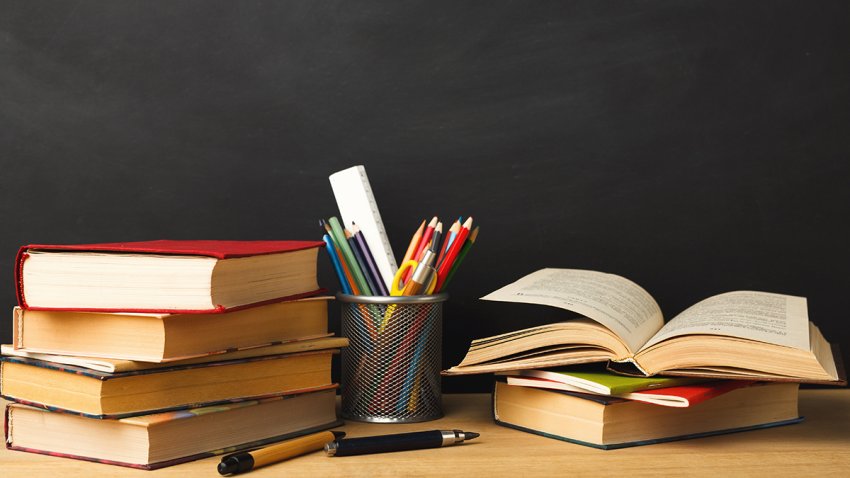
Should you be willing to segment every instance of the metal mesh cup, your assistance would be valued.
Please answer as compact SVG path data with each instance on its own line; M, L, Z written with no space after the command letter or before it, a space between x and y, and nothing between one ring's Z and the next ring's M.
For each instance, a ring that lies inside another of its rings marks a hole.
M355 296L339 293L337 297L341 303L342 335L349 339L349 345L341 351L342 369L341 385L342 397L342 417L356 421L404 423L433 420L442 417L440 376L442 332L442 307L448 294L402 297Z

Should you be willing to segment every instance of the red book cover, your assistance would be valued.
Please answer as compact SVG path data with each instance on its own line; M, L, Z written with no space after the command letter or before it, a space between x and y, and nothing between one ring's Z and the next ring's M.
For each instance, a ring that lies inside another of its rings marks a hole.
M605 395L595 392L587 391L556 381L538 377L524 376L507 376L507 382L512 385L562 390L569 394L577 394L592 400L597 399L607 400L612 399L622 399L639 401L656 405L681 408L696 405L739 388L750 386L758 382L747 380L713 380L694 384L643 390L634 392Z
M668 406L692 406L724 394L733 390L749 386L756 382L743 380L728 380L724 381L715 381L682 386L648 390L633 393L634 397L628 397L637 400L644 401L648 398L655 398L663 400L670 400L674 403L678 402L678 405L668 404Z
M323 241L244 241L222 240L153 240L149 241L63 245L57 244L32 244L21 247L17 254L15 264L15 285L18 304L24 308L37 308L28 306L24 297L23 266L30 250L73 251L90 252L107 252L137 254L178 255L194 255L225 259L290 252L326 246ZM160 309L153 310L129 309L120 309L127 312L148 312L215 313L228 311L267 303L306 297L320 293L323 289L316 290L250 305L229 308L219 307L208 310L182 310ZM70 308L68 310L90 310Z

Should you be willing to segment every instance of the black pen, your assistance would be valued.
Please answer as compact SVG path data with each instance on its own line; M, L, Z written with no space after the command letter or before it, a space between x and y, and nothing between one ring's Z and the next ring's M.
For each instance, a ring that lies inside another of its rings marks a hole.
M433 430L427 431L366 437L345 439L339 439L325 444L325 450L328 456L349 456L366 454L434 448L458 444L478 437L479 433L457 430Z

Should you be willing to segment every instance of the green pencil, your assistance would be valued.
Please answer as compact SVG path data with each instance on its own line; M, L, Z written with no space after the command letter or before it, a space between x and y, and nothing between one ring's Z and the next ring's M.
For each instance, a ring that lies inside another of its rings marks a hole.
M441 289L441 290L445 290L455 274L461 263L469 252L477 238L479 228L477 225L469 236L466 243L461 250L457 258L451 268Z
M334 241L337 245L342 253L355 282L358 288L363 295L373 295L363 274L346 239L343 229L337 217L331 217L328 222L330 226Z

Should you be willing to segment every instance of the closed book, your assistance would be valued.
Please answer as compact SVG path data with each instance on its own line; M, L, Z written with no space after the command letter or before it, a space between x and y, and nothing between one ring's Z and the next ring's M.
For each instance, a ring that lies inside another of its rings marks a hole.
M249 399L331 386L331 358L338 349L329 348L307 352L268 355L261 349L246 350L255 356L245 356L244 352L234 352L239 358L226 354L213 360L114 372L105 372L83 367L36 359L11 356L0 357L0 379L2 396L7 399L40 407L65 411L95 418L117 418ZM337 347L347 339L318 339L326 341L326 345Z
M240 402L211 407L177 411L119 419L100 420L46 410L13 403L7 406L5 418L6 446L10 449L144 469L155 469L221 454L256 448L275 442L341 425L335 414L335 389L326 390Z
M672 441L792 424L802 420L798 413L798 384L787 382L759 383L737 389L690 407L681 408L665 407L620 398L512 385L497 380L493 395L493 414L497 424L556 439L602 449L612 449Z
M319 337L328 335L327 304L330 297L317 297L297 300L278 302L239 309L218 314L180 314L125 312L121 313L53 310L35 310L16 307L13 314L13 344L16 349L39 353L88 356L154 362L165 362L247 348Z
M169 312L198 313L221 312L251 305L311 295L319 292L316 276L317 249L325 244L321 241L197 241L157 240L139 242L63 245L48 244L23 246L19 251L16 261L16 290L19 306L28 309L53 309L125 312Z

